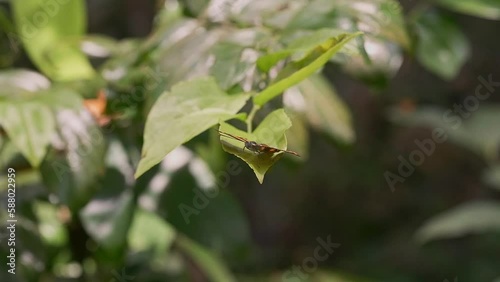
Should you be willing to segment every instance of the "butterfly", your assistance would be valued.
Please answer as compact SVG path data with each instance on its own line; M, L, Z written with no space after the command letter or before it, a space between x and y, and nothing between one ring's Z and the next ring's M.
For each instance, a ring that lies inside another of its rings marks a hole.
M258 153L268 153L273 154L279 152L283 152L291 154L299 157L301 156L297 153L293 151L288 150L284 150L269 146L265 144L261 144L254 141L250 141L245 138L227 133L226 132L218 131L221 136L224 137L234 139L240 141L244 143L244 146L243 151L245 148L250 151Z

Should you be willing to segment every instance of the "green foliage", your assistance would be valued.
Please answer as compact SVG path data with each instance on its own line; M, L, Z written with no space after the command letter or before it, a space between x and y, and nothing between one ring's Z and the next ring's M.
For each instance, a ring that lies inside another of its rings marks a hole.
M261 106L280 94L288 88L297 84L314 73L326 64L331 57L350 40L356 36L360 35L362 33L356 33L352 34L343 34L329 39L313 49L308 51L306 56L292 65L293 70L256 95L253 100L256 105ZM276 54L272 60L274 63L277 59L281 59L283 55L283 51ZM295 50L286 51L286 52L295 53Z
M416 48L416 55L420 62L431 71L445 79L449 80L455 77L459 72L461 67L469 56L470 48L467 40L453 20L435 11L422 11L415 15L415 26L419 41Z
M385 204L363 202L364 195L350 192L366 183L377 188L386 155L367 149L376 142L358 127L381 113L351 112L344 98L321 72L326 64L334 64L369 88L357 87L359 102L390 106L390 97L362 95L367 89L384 90L399 71L404 59L413 57L430 72L447 82L456 78L469 58L471 47L454 15L445 9L487 19L500 20L500 6L497 0L440 0L411 7L407 17L396 0L293 0L220 1L196 0L166 1L158 6L154 29L146 39L115 39L99 34L86 34L87 18L85 0L10 0L10 10L0 6L0 165L16 169L16 194L18 281L88 280L111 281L121 267L132 269L135 281L282 281L287 268L308 262L310 246L288 247L311 235L270 210L260 214L264 202L244 202L252 196L266 197L273 207L278 197L266 189L246 191L233 188L240 183L261 184L271 168L283 177L266 177L274 189L286 189L284 202L291 203L292 216L307 219L309 214L319 217L315 208L304 211L300 204L323 201L333 207L325 217L331 223L339 219L339 203L323 189L320 196L298 189L302 183L275 188L296 181L291 169L301 167L304 179L312 188L334 183L350 189L335 189L335 196L355 197L360 209L377 215L355 229L370 238L359 248L347 248L336 270L327 269L329 261L318 263L318 270L307 274L306 281L416 281L402 273L415 265L392 263L389 279L386 270L366 271L381 262L395 260L392 253L399 253L401 234L389 239L371 226L392 211ZM481 183L496 189L500 188L498 106L483 105L469 118L446 120L448 109L417 105L415 109L393 107L387 123L410 127L443 128L452 142L470 151L483 162ZM497 234L499 209L497 201L473 201L468 190L465 203L427 220L414 237L421 243L483 233ZM328 144L360 149L337 151L341 164L316 159L308 164L308 150L327 150ZM246 148L243 140L300 153L301 157L290 156L290 162L277 163L286 153L255 152ZM269 235L288 238L266 250L255 246L255 237L266 240ZM362 235L345 233L344 240L357 245ZM395 241L396 250L381 250L382 241ZM342 271L359 268L365 279ZM268 217L283 222L283 227L269 226ZM326 141L310 138L310 128L318 132L314 137L327 136ZM217 130L245 139L238 140L219 135ZM411 259L418 262L421 254L411 248ZM3 244L0 249L3 264L8 251ZM0 281L9 281L13 278L1 272ZM375 132L382 143L387 132ZM228 153L240 158L227 162ZM436 278L426 273L422 282ZM0 211L0 220L7 221L7 215ZM254 171L257 182L246 167L245 163ZM5 199L6 186L0 188Z
M82 104L82 100L77 93L70 89L58 88L55 87L49 88L50 82L44 77L37 73L24 70L12 70L0 73L0 85L3 87L0 91L0 123L16 147L30 163L33 167L38 167L45 156L52 137L56 132L56 112L62 108L76 108Z
M287 143L285 131L291 127L291 121L281 108L269 114L259 125L253 132L249 133L240 130L226 123L221 123L219 130L232 135L242 137L248 140L283 150L287 150ZM226 137L221 135L220 139L226 152L233 154L245 161L253 170L260 183L263 182L264 176L268 169L282 157L283 152L277 153L259 153L250 151L244 148L245 144L240 141Z
M94 71L84 54L78 48L78 37L84 34L86 27L86 19L85 4L83 0L67 1L55 1L28 0L24 1L13 1L12 3L17 30L23 46L30 56L31 60L40 68L45 75L55 80L66 80L85 79L93 77Z
M232 118L244 105L249 96L248 94L229 95L221 90L212 78L202 78L187 82L182 82L174 86L170 92L167 92L160 96L151 111L146 122L144 137L144 144L142 152L142 158L135 175L138 177L157 163L172 150L216 124L221 120L226 120Z

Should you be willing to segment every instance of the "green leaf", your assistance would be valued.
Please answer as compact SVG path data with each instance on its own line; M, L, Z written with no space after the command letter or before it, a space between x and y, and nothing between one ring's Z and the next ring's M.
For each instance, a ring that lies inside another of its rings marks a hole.
M292 60L294 61L298 61L302 59L309 53L310 53L318 46L329 40L330 38L338 36L345 33L341 31L336 29L332 29L324 28L316 31L296 38L287 44L287 48L276 52L267 54L260 57L257 61L257 65L260 70L264 72L267 72L280 61L288 57L293 55Z
M221 120L226 120L231 118L244 106L250 95L244 93L233 95L228 95L219 88L213 78L209 77L205 77L179 83L173 86L172 90L161 95L156 102L148 116L145 127L144 136L144 143L142 151L142 157L137 169L135 176L137 178L150 168L161 161L167 154L180 145L186 142L216 124Z
M316 129L324 132L334 139L338 140L344 143L352 143L355 139L355 134L352 122L352 118L349 109L343 100L338 95L334 89L324 77L318 74L314 74L297 85L296 89L288 91L285 95L284 100L286 105L297 111L302 112L309 123Z
M285 131L291 127L291 122L282 108L274 111L266 117L252 133L248 133L240 130L226 123L221 123L218 130L253 141L283 150L287 150L287 143ZM238 157L246 162L251 167L260 183L263 183L264 176L268 169L282 157L283 152L273 154L269 153L258 153L250 151L244 147L245 144L241 141L221 136L220 138L224 150Z
M24 1L12 1L13 13L19 36L23 45L31 59L42 71L46 75L55 80L64 80L87 79L94 76L94 71L88 60L83 53L79 49L78 42L74 40L85 33L86 23L85 3L83 0L61 1L26 0Z
M56 123L49 106L31 102L25 102L21 103L0 103L0 123L5 130L10 139L15 145L20 152L24 155L33 167L38 167L45 156L52 137L56 129Z
M285 77L274 83L256 95L253 100L255 104L262 106L270 100L279 95L285 90L290 87L297 84L318 70L338 51L349 41L362 33L358 32L356 33L348 34L344 34L331 38L315 48L307 57L297 63L297 70Z
M500 20L500 2L497 0L436 0L437 3L447 8L463 13L475 16L493 20Z
M209 279L209 281L226 282L232 282L236 280L227 268L220 259L198 244L184 236L178 236L176 240L176 244L202 271Z
M417 58L426 68L443 78L448 80L454 78L458 73L470 54L470 48L467 39L453 20L436 12L424 11L417 15L414 23L418 39L418 43L416 49Z
M82 100L77 93L70 90L56 86L49 88L50 82L43 76L34 72L22 70L11 70L0 73L0 124L5 130L11 141L29 162L33 167L38 167L43 159L46 153L52 137L56 132L56 120L54 112L63 109L76 109L82 107Z
M484 201L479 201L475 202L467 203L453 209L445 212L427 221L416 233L416 238L419 242L424 243L432 240L459 237L472 233L481 233L495 231L500 231L500 204L496 202Z

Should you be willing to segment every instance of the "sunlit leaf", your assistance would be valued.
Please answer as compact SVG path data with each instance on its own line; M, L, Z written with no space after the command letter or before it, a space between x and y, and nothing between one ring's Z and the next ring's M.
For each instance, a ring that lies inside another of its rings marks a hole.
M25 49L32 60L42 71L46 75L55 80L64 80L87 79L93 77L94 71L88 60L83 53L79 49L78 42L74 40L85 33L86 25L86 15L85 2L81 0L61 1L25 0L25 1L12 1L14 18L18 29L18 34Z
M478 202L467 203L436 216L427 221L416 233L416 238L419 242L423 243L434 240L441 239L453 238L470 234L474 234L487 232L500 231L500 203L483 201Z
M287 142L285 134L286 130L291 127L291 121L285 113L283 109L279 109L274 111L266 117L252 133L248 133L240 130L226 123L221 123L219 130L236 136L242 137L250 141L254 141L260 144L263 144L283 150L287 150ZM266 172L269 168L281 158L283 153L265 153L253 152L245 148L244 142L237 140L221 136L221 142L225 151L229 153L233 154L246 162L251 167L260 183L262 183Z
M80 108L82 105L82 101L78 94L71 90L54 86L50 88L50 83L46 78L39 74L34 72L22 70L13 70L0 73L0 124L5 130L11 141L30 163L32 166L37 167L45 156L52 137L56 130L55 111L66 108Z
M257 61L257 65L262 72L267 72L280 61L284 59L293 55L292 61L298 61L304 58L308 54L314 50L317 46L327 41L331 38L344 34L345 33L341 31L336 29L321 29L311 33L301 36L290 41L285 49L275 52L263 55Z
M343 34L329 39L318 46L303 59L292 66L293 70L287 75L282 77L278 80L256 95L253 100L255 104L260 105L264 104L273 98L281 94L285 90L290 87L297 84L324 66L333 55L338 51L351 39L361 34L362 33L355 33L351 34Z
M7 133L11 141L15 144L18 149L28 160L32 166L37 167L41 162L45 156L48 146L56 129L56 123L49 106L31 102L24 102L22 103L0 103L0 123Z
M417 57L422 64L431 71L445 79L451 79L456 76L468 57L470 52L470 48L467 39L453 20L434 11L425 11L416 16L415 23L415 27L418 37L417 50Z
M213 78L200 78L194 80L180 83L174 86L171 91L165 93L160 96L151 110L146 122L144 134L144 143L142 151L142 158L138 166L135 176L138 177L150 168L161 161L167 154L180 145L186 142L216 124L221 120L226 120L233 117L244 105L250 94L244 94L228 95L218 87Z

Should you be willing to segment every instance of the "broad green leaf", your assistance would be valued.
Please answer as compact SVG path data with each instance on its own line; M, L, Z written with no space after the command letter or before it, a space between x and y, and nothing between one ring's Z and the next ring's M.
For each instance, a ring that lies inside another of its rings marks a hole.
M175 229L154 213L138 208L135 211L131 226L127 234L131 249L137 252L152 249L157 254L164 253L168 251L174 241L176 234Z
M419 242L424 243L433 240L459 237L464 235L496 231L500 232L500 203L487 201L478 201L465 204L447 211L428 220L416 233L416 238Z
M252 133L248 133L240 130L226 123L221 122L219 130L236 136L242 137L250 141L254 141L260 144L263 144L283 150L287 150L287 143L285 131L291 127L291 122L282 108L274 111L266 117ZM223 148L226 152L230 153L245 161L251 167L260 183L263 183L264 177L268 169L282 157L283 153L281 152L273 154L269 153L259 153L250 151L244 147L244 142L230 138L221 136L220 138Z
M301 61L296 62L296 70L287 76L282 78L259 93L253 99L255 104L262 106L270 100L279 95L288 88L298 83L314 73L326 64L331 57L338 51L349 41L362 33L343 34L329 39L318 46Z
M34 72L22 70L13 70L0 73L0 124L5 130L11 141L30 163L34 167L39 166L46 153L52 137L56 132L56 125L55 112L64 109L77 109L82 107L82 100L79 95L71 90L54 85L50 88L50 82L43 76Z
M334 89L322 75L314 74L298 84L296 88L291 89L285 93L284 99L285 105L299 112L302 112L308 122L316 129L324 132L334 139L338 140L344 143L352 143L355 139L355 134L352 122L352 118L349 109L343 100L338 95Z
M14 18L18 29L18 34L25 49L32 60L42 71L46 75L55 80L66 80L87 79L94 76L94 71L88 60L83 53L79 49L78 42L74 39L83 35L86 27L86 21L85 4L84 0L60 1L26 0L24 1L12 1Z
M221 120L226 120L232 118L244 105L249 98L249 94L244 94L228 95L220 89L213 78L206 77L184 82L174 85L171 91L165 93L160 96L151 110L146 121L144 136L144 143L142 151L142 157L135 174L136 178L156 164L160 162L167 154L180 145L186 142L216 124Z
M456 76L467 59L470 52L470 48L467 39L453 20L435 11L426 11L416 15L414 24L418 39L416 50L418 60L428 69L443 78L449 80Z
M195 242L188 238L184 236L178 236L176 240L176 244L201 270L207 277L210 281L225 282L232 282L236 280L229 270L219 258Z
M106 155L106 173L104 177L100 182L102 184L100 189L80 212L81 221L87 232L97 243L107 249L118 249L124 247L126 242L126 235L130 226L135 206L133 191L135 180L133 177L133 169L128 158L126 150L118 140L114 139L110 143Z
M52 137L56 129L56 122L49 106L38 103L31 102L13 103L6 103L0 103L0 124L5 130L11 141L15 144L17 148L26 158L33 167L38 167L45 156Z
M500 2L496 0L434 0L439 4L447 8L463 13L475 16L493 20L500 20Z

